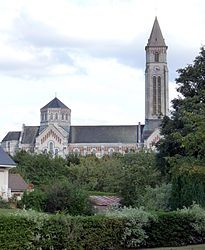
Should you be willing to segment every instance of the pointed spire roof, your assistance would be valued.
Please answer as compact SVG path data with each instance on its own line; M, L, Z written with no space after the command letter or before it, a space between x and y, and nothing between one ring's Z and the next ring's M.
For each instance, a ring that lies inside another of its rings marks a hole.
M147 46L151 47L155 46L159 47L157 46L163 46L167 47L166 45L163 37L162 34L157 18L156 16L155 19L152 29L150 36L150 38L148 40Z
M59 108L68 109L68 107L64 104L56 97L54 99L47 104L42 108L41 107L41 111L42 109L55 108Z

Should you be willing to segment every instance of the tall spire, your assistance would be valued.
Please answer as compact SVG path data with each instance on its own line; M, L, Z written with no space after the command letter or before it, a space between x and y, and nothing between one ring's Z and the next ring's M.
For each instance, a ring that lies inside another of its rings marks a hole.
M147 46L152 47L152 46L157 47L155 46L159 47L163 46L163 47L165 46L166 48L166 45L163 37L162 34L157 18L156 16L155 19L152 29L150 37L148 40Z

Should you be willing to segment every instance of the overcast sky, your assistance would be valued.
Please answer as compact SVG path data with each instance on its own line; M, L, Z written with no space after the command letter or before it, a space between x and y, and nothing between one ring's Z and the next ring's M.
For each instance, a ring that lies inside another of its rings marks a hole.
M51 0L0 0L0 94L1 117L0 124L0 139L1 141L8 131L20 131L23 123L27 125L40 125L40 109L57 95L60 100L72 110L72 125L121 124L136 124L140 122L144 123L144 94L145 46L150 34L156 14L168 49L168 56L170 99L176 96L174 80L177 76L176 70L192 63L194 58L198 55L200 47L205 44L205 0L199 0Z

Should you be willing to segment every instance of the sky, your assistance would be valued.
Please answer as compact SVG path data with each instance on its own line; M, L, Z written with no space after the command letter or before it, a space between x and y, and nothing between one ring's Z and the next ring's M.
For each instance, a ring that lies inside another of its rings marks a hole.
M44 106L56 96L71 109L71 125L120 125L144 123L145 83L144 79L145 63L145 49L156 15L159 22L163 36L168 47L169 89L170 100L177 96L175 80L178 75L176 70L185 67L193 62L194 58L198 55L200 47L205 45L205 0L199 0L51 0L0 0L0 117L0 142L8 131L21 131L22 124L31 125L40 125L40 108Z

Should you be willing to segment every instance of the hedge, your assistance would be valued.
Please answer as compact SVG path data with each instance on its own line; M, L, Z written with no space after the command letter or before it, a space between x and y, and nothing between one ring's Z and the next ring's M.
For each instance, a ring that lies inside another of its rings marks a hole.
M126 239L132 240L140 232L136 227L132 229L134 217L132 214L132 223L130 223L129 218L122 217L102 216L97 215L84 217L79 216L73 217L66 215L48 215L39 213L25 212L18 214L8 214L0 215L0 250L11 250L15 249L22 250L30 249L29 250L60 250L64 249L75 250L87 249L85 250L102 249L120 249L127 246ZM198 244L205 243L205 210L199 209L185 209L173 212L168 212L154 213L154 218L149 216L149 222L145 224L141 224L142 228L145 232L144 240L138 241L137 245L129 246L135 248L140 247L154 247L179 246L191 244ZM138 216L136 223L140 220ZM125 233L127 237L125 238Z
M152 222L151 226L145 229L148 237L146 243L146 247L162 247L160 246L166 247L181 246L193 244L200 244L205 242L205 231L198 230L196 226L196 221L194 217L188 214L184 214L177 212L164 212L157 215L158 219Z

